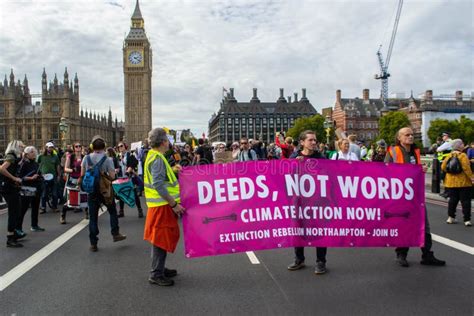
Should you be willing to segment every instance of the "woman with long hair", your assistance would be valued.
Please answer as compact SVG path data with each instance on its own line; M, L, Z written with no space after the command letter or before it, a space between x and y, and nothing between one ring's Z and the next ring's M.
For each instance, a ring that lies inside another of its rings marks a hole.
M6 247L18 248L24 246L17 241L27 235L25 234L19 235L14 231L17 227L20 216L20 187L22 180L17 176L19 164L24 146L23 142L19 140L14 140L9 143L5 152L5 161L0 167L0 173L2 176L0 186L2 195L6 202L8 209L8 217L7 238Z

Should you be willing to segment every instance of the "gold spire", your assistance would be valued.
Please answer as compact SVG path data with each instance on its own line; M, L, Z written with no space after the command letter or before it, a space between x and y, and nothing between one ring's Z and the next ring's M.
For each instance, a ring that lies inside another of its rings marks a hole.
M132 28L144 28L144 20L141 13L139 5L139 0L136 0L136 4L135 9L132 16L131 20L132 24Z

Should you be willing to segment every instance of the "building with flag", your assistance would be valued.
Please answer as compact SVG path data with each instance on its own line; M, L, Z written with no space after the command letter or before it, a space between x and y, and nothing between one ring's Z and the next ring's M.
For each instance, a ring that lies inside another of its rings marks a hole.
M284 98L284 88L280 88L280 96L275 102L261 102L258 97L256 88L253 89L253 95L249 102L240 102L236 100L233 88L229 88L229 92L225 93L218 111L212 115L209 121L209 130L208 134L210 142L221 141L227 143L237 141L242 137L254 139L258 139L268 144L274 141L276 132L282 131L286 131L293 126L296 118L311 116L317 114L317 112L306 96L306 89L302 89L302 97L298 100L298 94L294 92L294 98Z

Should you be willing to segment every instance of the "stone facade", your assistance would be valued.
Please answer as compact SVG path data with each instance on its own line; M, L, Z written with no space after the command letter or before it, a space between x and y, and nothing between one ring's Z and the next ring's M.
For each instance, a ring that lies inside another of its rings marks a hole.
M367 141L376 140L379 133L379 128L378 124L379 118L389 111L401 111L406 113L409 119L415 135L415 140L422 141L424 147L429 147L430 145L427 134L431 121L437 118L442 118L450 120L459 119L461 115L465 115L474 120L474 108L473 97L463 97L463 91L457 91L453 97L433 97L433 90L427 90L421 98L415 99L412 94L408 99L404 98L390 98L387 108L384 108L381 99L369 99L369 89L364 89L362 98L355 98L349 99L341 98L341 90L336 90L336 100L332 117L333 121L335 122L336 128L340 128L348 134L356 134L359 140Z
M125 128L126 132L125 137L126 141L130 143L146 139L150 130L152 129L152 50L144 29L144 21L140 9L138 0L137 0L135 10L131 19L131 27L129 33L124 41L123 50L124 91L125 123Z
M302 98L298 100L298 94L295 92L293 102L289 96L287 101L284 96L284 90L280 88L280 97L274 102L260 102L258 97L256 88L253 89L253 96L249 102L238 102L234 96L234 90L232 87L221 102L219 111L213 114L209 122L209 138L211 142L218 141L229 142L238 141L241 137L245 137L255 139L259 139L268 144L274 142L276 132L282 131L286 131L293 126L296 118L311 116L318 113L306 97L306 89L302 89Z
M26 74L23 82L15 82L15 77L12 69L9 82L6 75L2 86L0 82L0 152L4 151L9 141L20 138L26 145L31 145L42 149L46 142L52 140L55 144L62 146L77 141L87 145L95 134L101 134L109 144L113 144L119 141L123 136L124 130L122 124L112 120L112 115L109 109L108 117L89 112L84 113L80 108L79 99L79 80L76 73L74 80L70 81L67 69L65 69L63 82L59 82L56 74L53 81L48 84L46 71L43 69L42 80L42 93L38 95L31 95ZM62 121L67 127L67 131L63 132L59 129ZM32 103L32 98L41 98L41 102Z
M427 134L431 121L439 118L443 119L452 120L458 119L463 115L464 115L474 120L474 106L473 97L463 97L463 91L457 91L453 97L445 97L441 98L433 97L433 90L427 90L421 98L416 99L412 96L402 104L404 105L398 110L404 112L407 114L413 128L416 140L422 141L424 147L428 147L431 145Z

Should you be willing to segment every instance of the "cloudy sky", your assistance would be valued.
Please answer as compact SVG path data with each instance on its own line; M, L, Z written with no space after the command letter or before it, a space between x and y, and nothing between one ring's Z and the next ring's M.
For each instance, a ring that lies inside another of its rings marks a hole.
M178 129L189 128L198 135L207 130L207 123L212 113L218 109L223 87L234 87L237 100L250 101L253 87L257 87L260 101L272 101L278 98L279 88L284 88L287 96L307 88L308 97L317 110L334 105L335 91L340 88L344 97L361 96L363 88L370 88L372 98L379 95L380 83L373 78L379 70L376 53L380 44L387 50L398 0L362 1L309 0L303 1L239 0L219 1L203 0L183 1L161 0L140 0L140 7L145 20L145 28L153 49L153 125ZM105 113L110 105L119 119L123 117L122 43L129 30L135 0L65 0L58 1L36 0L24 1L0 0L0 74L9 73L11 67L21 79L28 74L31 92L40 92L42 68L46 68L50 81L56 72L61 79L67 65L70 74L77 72L80 80L81 107ZM433 89L435 94L452 94L458 89L469 95L473 89L474 32L473 27L474 6L471 0L434 1L405 0L390 66L389 92L421 93L427 89Z

